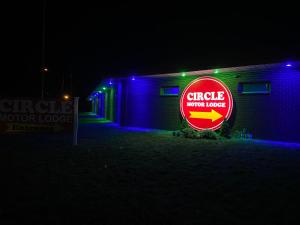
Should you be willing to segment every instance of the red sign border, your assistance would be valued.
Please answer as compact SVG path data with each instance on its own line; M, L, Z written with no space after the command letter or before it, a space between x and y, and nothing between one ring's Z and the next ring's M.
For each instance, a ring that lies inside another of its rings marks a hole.
M182 108L183 102L183 96L185 96L185 93L189 87L200 80L207 79L212 80L217 82L224 88L230 99L229 104L229 109L225 117L227 119L229 119L231 115L233 108L233 98L231 92L227 86L220 80L214 77L208 76L205 76L197 78L188 84L185 88L181 95L180 102L180 108L181 114L183 118L187 118L186 117ZM211 128L201 128L196 126L192 124L187 120L188 124L193 128L200 131L203 130L209 129L212 130L216 130L220 128L223 121L222 121L217 125Z

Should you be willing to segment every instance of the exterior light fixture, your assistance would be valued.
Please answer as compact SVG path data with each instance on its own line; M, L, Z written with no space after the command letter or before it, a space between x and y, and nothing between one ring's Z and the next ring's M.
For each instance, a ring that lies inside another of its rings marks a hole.
M64 100L69 100L70 98L71 97L67 94L64 94L63 97Z

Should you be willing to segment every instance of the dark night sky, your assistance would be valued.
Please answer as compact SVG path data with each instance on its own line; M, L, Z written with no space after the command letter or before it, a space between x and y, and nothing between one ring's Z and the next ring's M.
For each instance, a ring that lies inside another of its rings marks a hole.
M213 6L176 4L166 5L124 4L104 5L83 1L77 2L71 0L67 3L48 1L47 5L46 28L46 62L49 69L46 82L49 96L59 95L63 75L67 87L70 82L70 76L73 75L73 87L75 94L84 97L93 89L103 76L124 76L132 74L146 74L194 70L230 66L279 62L285 60L300 60L300 33L299 26L300 16L290 4L286 9L282 7L277 9L265 8L260 5L250 6L244 3L237 8L225 8ZM6 96L40 96L40 78L42 30L42 2L34 4L24 1L17 4L13 3L2 7L3 14L1 30L2 42L2 77L0 94Z

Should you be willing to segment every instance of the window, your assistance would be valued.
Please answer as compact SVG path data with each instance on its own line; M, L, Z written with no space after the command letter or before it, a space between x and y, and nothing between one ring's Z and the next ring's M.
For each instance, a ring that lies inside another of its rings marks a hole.
M269 94L271 91L271 83L267 81L268 82L245 82L239 83L238 88L238 93L241 94Z
M165 87L161 87L160 90L160 96L178 96L180 91L180 90L178 86L169 86Z

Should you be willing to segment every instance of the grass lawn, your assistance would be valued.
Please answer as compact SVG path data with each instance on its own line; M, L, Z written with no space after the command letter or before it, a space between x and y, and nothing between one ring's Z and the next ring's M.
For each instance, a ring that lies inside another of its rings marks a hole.
M182 137L173 137L170 132L123 129L107 124L91 124L85 123L80 125L79 144L76 148L67 144L71 141L69 136L53 135L35 135L0 136L0 164L4 175L1 184L8 188L2 192L0 214L0 224L50 224L79 224L83 225L98 224L163 224L204 224L208 225L229 224L233 225L274 224L299 224L300 176L300 145L294 145L238 140L225 140L219 141L186 139Z

